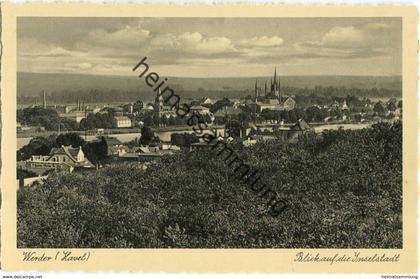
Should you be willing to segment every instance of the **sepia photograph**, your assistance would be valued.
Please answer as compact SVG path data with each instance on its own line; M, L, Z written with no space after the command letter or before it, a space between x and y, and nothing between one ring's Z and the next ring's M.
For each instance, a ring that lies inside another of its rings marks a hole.
M403 152L402 22L401 17L138 17L16 17L17 64L16 83L16 130L17 248L365 248L403 249L403 181L402 162Z

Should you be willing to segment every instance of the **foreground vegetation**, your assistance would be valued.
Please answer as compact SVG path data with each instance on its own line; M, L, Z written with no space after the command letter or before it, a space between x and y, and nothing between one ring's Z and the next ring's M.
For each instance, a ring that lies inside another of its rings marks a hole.
M297 143L265 142L246 149L232 146L247 163L260 170L263 180L289 202L287 210L275 219L269 215L264 201L233 176L223 161L210 152L198 151L167 157L150 165L144 170L136 164L113 165L91 173L74 173L66 175L51 175L43 185L35 185L18 194L18 247L106 247L251 248L402 248L402 123L390 124L380 123L369 129L328 131L321 136L311 135L300 138Z

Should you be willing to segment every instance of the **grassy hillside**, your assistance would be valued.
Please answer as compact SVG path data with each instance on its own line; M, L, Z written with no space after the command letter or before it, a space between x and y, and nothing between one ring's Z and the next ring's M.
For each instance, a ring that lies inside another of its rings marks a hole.
M134 91L139 92L139 96L145 95L150 95L150 88L145 84L144 79L139 79L135 75L126 77L120 76L97 76L93 75L28 73L21 72L17 74L17 92L18 96L39 96L40 92L44 89L48 92L59 91L74 91L107 90ZM329 86L355 88L385 88L391 90L401 90L401 76L382 77L352 76L286 76L281 78L281 86L285 86L301 88L307 87L312 88L316 86ZM170 77L167 84L180 91L196 91L200 88L209 91L234 91L253 90L255 82L255 78L178 78ZM269 83L271 77L264 78L260 77L258 79L262 88L265 80Z

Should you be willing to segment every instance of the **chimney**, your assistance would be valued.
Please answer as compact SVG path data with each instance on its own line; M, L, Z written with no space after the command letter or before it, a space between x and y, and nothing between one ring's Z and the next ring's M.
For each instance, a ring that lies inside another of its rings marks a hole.
M43 108L46 109L46 97L45 90L43 90Z

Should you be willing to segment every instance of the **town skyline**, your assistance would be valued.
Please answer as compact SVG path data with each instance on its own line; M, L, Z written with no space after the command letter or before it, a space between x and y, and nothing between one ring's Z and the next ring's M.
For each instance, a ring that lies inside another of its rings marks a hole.
M401 75L401 20L397 18L264 18L95 18L20 18L17 25L18 31L18 71L36 73L61 73L72 74L129 76L133 66L141 56L147 56L157 71L168 77L189 77L193 78L218 77L265 77L270 76L275 66L279 75L288 76L312 75L385 76Z

